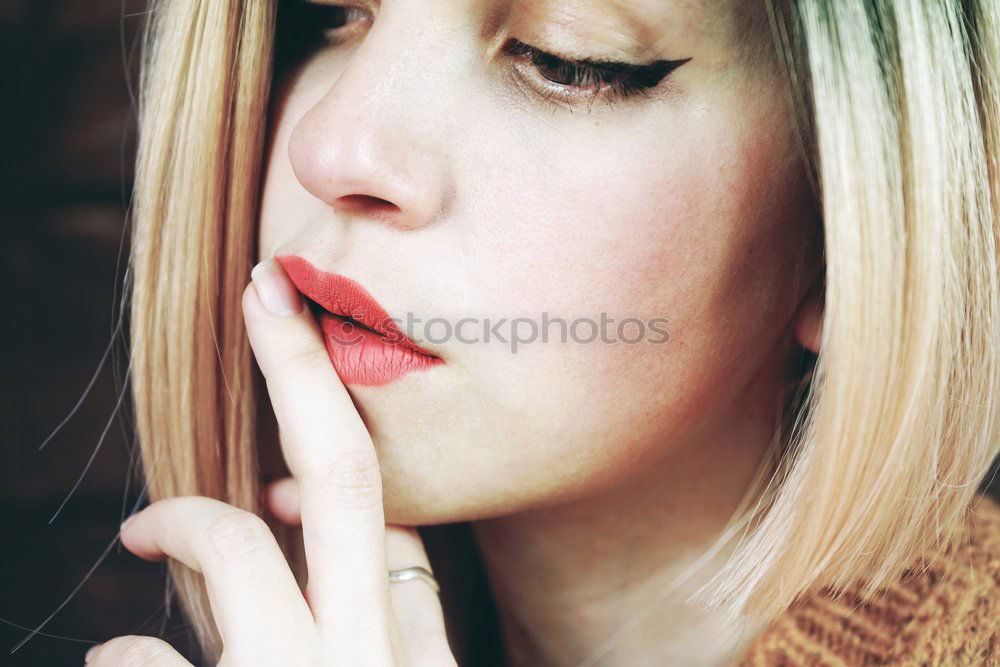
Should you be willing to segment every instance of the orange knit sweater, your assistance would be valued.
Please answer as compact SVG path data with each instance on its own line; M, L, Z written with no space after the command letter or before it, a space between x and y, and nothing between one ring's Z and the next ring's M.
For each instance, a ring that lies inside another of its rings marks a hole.
M754 640L739 667L894 665L962 666L971 665L1000 665L1000 505L986 496L979 496L971 511L960 541L948 553L930 553L917 560L915 569L888 587L884 594L867 603L859 604L855 589L838 600L822 591L793 605Z

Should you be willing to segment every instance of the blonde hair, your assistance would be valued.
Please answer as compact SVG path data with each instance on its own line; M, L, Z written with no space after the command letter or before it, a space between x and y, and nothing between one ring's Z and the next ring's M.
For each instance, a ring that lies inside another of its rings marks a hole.
M808 590L863 581L867 595L898 574L926 549L950 542L1000 446L1000 319L1000 220L1000 5L990 0L767 0L767 9L797 109L803 145L817 186L824 227L825 307L821 350L787 421L790 426L731 525L743 528L734 556L701 593L702 600L736 614L773 617ZM151 501L177 495L206 495L261 514L256 432L261 391L242 323L240 297L254 260L258 201L274 52L275 2L208 0L194 3L154 1L144 39L130 275L132 381L136 426ZM222 649L201 575L170 559L170 573L207 659L217 661ZM299 578L303 574L290 531L273 527Z

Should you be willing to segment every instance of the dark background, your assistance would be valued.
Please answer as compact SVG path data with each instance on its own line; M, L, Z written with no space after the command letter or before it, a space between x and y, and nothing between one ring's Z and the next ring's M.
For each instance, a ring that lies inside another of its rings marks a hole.
M161 635L190 658L195 644L180 619L176 604L165 605L165 565L141 561L116 543L92 573L138 496L129 411L116 408L128 359L122 338L114 333L127 248L125 218L131 180L135 132L129 85L136 75L134 48L145 0L0 0L0 53L3 57L0 111L0 281L4 286L2 349L6 355L0 393L0 485L3 582L0 595L0 665L79 665L89 644L125 634ZM11 655L10 650L68 598L69 602L29 641ZM39 451L41 445L83 396L82 402L70 421ZM79 479L80 484L53 522L49 522ZM111 350L103 369L94 376L108 346ZM991 492L1000 498L1000 484L994 483Z
M89 645L125 634L162 635L185 654L194 646L173 603L169 619L164 604L165 564L143 562L115 542L103 562L87 577L115 536L121 519L129 514L141 488L131 466L132 428L128 409L115 410L128 358L120 335L89 393L83 395L112 341L127 254L125 216L131 182L135 132L128 82L136 79L134 48L145 0L0 0L0 234L0 280L4 287L2 349L5 355L0 393L0 489L3 581L0 594L0 665L81 665ZM11 655L10 650L71 596L69 602L29 641ZM72 419L39 452L39 447L83 397ZM51 524L51 519L80 477L81 483ZM106 434L87 472L87 462L106 428Z

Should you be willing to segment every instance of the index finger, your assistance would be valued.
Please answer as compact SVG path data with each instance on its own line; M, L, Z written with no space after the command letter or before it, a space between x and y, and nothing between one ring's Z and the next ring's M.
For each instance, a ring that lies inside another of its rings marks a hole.
M300 486L302 527L309 582L309 598L320 632L350 633L351 644L371 641L372 658L388 647L390 603L387 574L384 515L380 471L372 440L350 397L330 361L318 325L280 264L272 258L255 267L252 284L244 292L242 304L250 342L265 379L281 433L281 444L288 466ZM289 314L278 315L283 304Z

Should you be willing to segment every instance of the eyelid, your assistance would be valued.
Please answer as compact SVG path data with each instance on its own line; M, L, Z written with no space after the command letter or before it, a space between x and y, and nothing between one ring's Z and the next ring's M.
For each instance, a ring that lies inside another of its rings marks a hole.
M574 58L549 51L533 46L515 38L510 38L504 48L508 50L512 48L516 51L522 52L528 50L536 52L550 58L557 59L571 65L603 70L613 72L629 69L640 69L656 64L650 63L641 64L590 58Z

